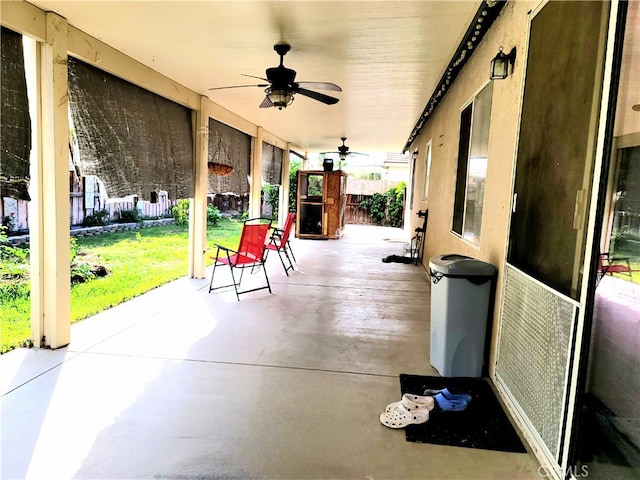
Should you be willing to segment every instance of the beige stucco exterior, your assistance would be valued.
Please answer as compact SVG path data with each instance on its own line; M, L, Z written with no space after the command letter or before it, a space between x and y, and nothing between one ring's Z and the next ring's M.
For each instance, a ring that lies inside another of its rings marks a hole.
M538 2L508 2L502 13L462 71L440 105L411 146L410 151L419 150L414 183L415 192L413 212L428 208L429 214L425 245L424 264L427 269L430 256L453 253L465 255L494 264L498 269L498 276L492 336L494 340L497 333L502 280L511 204L511 196L520 106L524 80L524 62L529 18L528 13ZM508 51L515 46L518 53L512 72L507 79L494 81L489 142L489 158L486 182L480 246L475 245L451 233L457 167L460 112L489 81L489 64L501 45ZM429 197L425 202L420 193L425 190L425 145L431 140L432 144ZM414 214L411 220L411 231L423 221ZM492 341L491 366L496 343Z

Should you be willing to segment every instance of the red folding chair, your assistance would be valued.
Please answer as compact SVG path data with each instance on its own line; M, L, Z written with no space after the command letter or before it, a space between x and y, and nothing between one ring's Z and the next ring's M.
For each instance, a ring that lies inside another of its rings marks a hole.
M228 287L233 285L239 302L240 299L238 295L267 288L272 294L265 266L267 251L266 247L269 240L269 232L271 228L271 220L258 218L244 221L239 245L237 251L217 244L216 255L211 257L215 260L209 288L209 293L213 290ZM249 268L253 269L262 267L266 281L266 285L244 290L240 290L244 269ZM217 266L227 265L230 269L233 283L214 287L214 279ZM235 270L240 270L240 277L236 282Z
M267 246L268 250L277 252L280 259L286 275L288 276L288 270L294 270L294 264L298 264L297 263L290 244L289 238L292 228L295 223L295 213L291 212L286 216L285 224L283 229L273 227L270 241ZM286 257L287 263L284 262Z
M632 271L629 257L611 257L609 253L600 254L600 270L599 272L601 277L608 274L612 276L614 273L630 275L629 276L632 280Z

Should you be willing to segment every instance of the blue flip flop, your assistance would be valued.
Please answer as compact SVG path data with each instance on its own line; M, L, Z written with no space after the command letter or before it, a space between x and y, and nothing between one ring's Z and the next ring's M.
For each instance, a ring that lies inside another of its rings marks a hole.
M462 411L466 409L468 402L464 400L460 397L454 399L448 398L441 392L434 397L440 408L444 411Z

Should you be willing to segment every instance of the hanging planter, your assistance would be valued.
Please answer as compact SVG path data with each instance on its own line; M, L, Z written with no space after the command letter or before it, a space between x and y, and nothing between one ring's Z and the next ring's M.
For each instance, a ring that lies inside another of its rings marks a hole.
M209 174L216 176L226 176L232 173L233 169L232 166L219 163L215 162L208 162L208 170Z

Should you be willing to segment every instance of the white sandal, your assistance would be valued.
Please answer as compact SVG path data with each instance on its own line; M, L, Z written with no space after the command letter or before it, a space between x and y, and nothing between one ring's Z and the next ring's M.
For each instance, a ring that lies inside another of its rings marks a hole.
M412 412L407 411L401 404L397 408L389 412L386 411L380 415L380 422L387 427L395 429L402 428L412 424L421 424L427 422L429 418L429 411L426 409L416 410Z
M391 403L386 407L385 412L391 412L397 409L401 404L408 412L424 410L431 411L435 406L435 402L433 397L429 396L422 396L411 394L403 394L401 401Z

